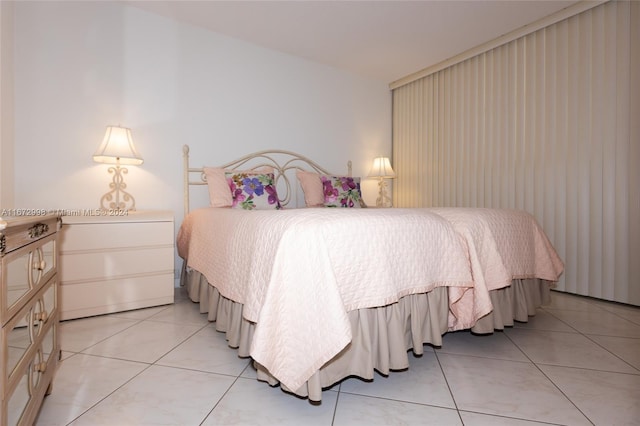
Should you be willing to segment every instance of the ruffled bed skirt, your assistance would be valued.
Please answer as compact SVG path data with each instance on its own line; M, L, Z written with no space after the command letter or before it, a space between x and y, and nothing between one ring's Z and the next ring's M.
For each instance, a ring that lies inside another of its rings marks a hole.
M551 287L555 284L548 281L537 279L517 279L512 281L511 285L507 287L489 292L490 297L494 310L487 315L479 319L471 329L472 332L479 334L493 333L494 330L502 330L506 327L514 325L514 321L523 322L528 322L528 317L536 315L536 308L550 303L550 299Z
M448 316L448 303L447 288L439 287L430 292L406 296L395 303L384 307L356 310L348 313L353 337L349 345L317 371L303 386L295 390L287 389L283 386L284 390L314 401L321 401L322 391L350 375L366 379L373 379L375 370L385 375L394 370L402 370L409 367L408 350L412 350L415 355L422 355L424 344L442 346L442 335L447 332ZM239 357L248 357L255 324L243 318L242 313L243 306L224 297L196 270L183 270L182 283L192 301L199 303L201 313L207 314L209 321L215 321L217 330L225 333L229 346L237 348ZM549 298L549 285L535 280L516 280L512 286L491 293L492 301L496 307L492 313L481 319L471 331L486 334L513 324L513 320L526 321L529 315L535 314L535 308ZM258 378L274 386L280 383L264 367L254 362Z

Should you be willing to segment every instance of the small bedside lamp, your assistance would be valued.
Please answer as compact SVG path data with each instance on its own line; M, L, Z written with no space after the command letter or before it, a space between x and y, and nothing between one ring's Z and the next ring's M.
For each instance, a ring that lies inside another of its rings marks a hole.
M100 163L115 164L115 167L109 167L108 172L113 174L113 179L109 186L112 189L101 197L101 208L105 210L135 210L135 200L129 193L125 191L126 185L124 182L123 175L128 173L128 169L120 166L123 165L139 165L143 163L143 159L136 150L134 146L130 129L117 126L107 126L106 134L102 143L93 156L94 161Z
M392 168L388 157L378 157L374 159L372 167L369 173L368 177L375 177L379 179L378 185L379 187L379 194L376 203L376 207L391 207L392 205L390 197L386 194L387 182L384 180L390 178L395 178L395 173Z

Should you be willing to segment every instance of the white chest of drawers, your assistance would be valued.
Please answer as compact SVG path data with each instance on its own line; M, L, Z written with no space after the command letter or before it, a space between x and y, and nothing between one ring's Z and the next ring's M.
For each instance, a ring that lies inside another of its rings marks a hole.
M77 318L174 303L174 221L172 211L135 211L121 216L115 215L93 216L89 215L63 216L60 243L60 298L61 320Z
M59 313L57 301L58 281L58 237L59 221L56 215L6 218L0 222L0 322L2 326L0 336L0 426L33 424L44 397L51 389L51 385L60 357L60 347L58 339L58 318Z

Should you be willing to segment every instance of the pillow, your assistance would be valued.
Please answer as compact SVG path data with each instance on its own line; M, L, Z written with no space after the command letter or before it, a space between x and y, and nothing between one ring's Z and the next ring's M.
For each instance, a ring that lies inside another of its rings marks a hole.
M221 168L205 167L203 169L205 175L210 197L210 205L213 207L230 207L233 203L233 198L226 178L225 173L273 173L273 167L265 166L252 170L243 171L237 170L226 170Z
M355 177L320 176L324 197L324 205L328 207L334 207L357 208L365 206L362 200L360 185L360 177Z
M232 198L232 208L241 208L247 210L256 210L281 209L275 186L273 173L236 172L234 173L226 173L226 177Z
M296 170L296 176L302 188L304 195L305 203L307 207L313 207L324 206L325 198L324 200L323 185L319 173L300 170Z
M210 203L211 207L227 207L231 206L233 201L229 186L226 180L224 168L214 168L204 167L204 173L206 178L207 186L209 191Z

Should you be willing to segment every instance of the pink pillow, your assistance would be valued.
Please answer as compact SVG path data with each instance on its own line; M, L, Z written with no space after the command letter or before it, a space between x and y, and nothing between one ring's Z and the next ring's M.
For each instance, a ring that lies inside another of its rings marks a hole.
M211 207L228 207L232 205L232 195L228 184L226 180L224 168L215 168L205 167L204 172L209 192Z
M231 207L233 203L233 199L229 185L225 175L225 173L269 173L273 173L274 171L273 167L265 166L252 170L248 170L244 171L240 170L226 170L222 168L204 167L203 170L205 175L210 197L210 203L212 207Z
M324 206L325 198L324 200L323 185L319 173L310 172L301 170L297 170L296 175L304 193L305 203L307 207L313 207Z

